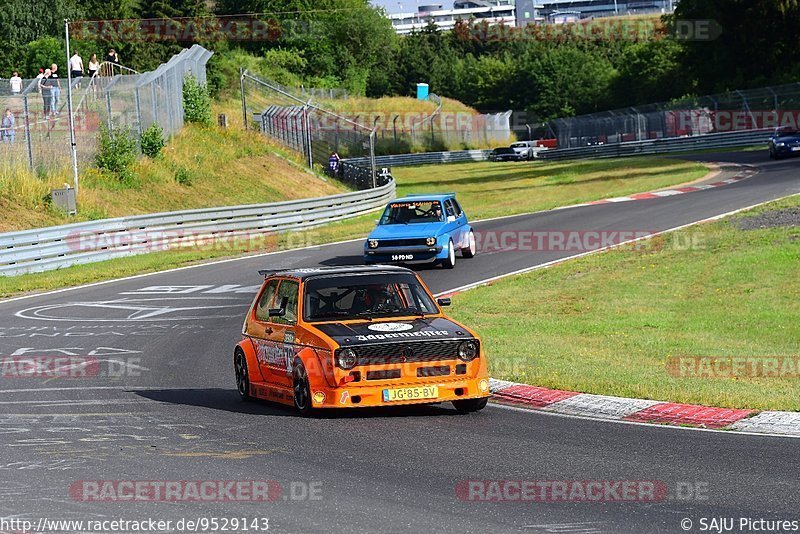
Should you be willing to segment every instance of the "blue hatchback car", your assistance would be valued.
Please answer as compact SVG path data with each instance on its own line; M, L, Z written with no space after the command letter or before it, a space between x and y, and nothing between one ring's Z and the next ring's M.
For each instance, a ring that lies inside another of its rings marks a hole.
M476 241L474 233L453 193L410 195L394 200L387 205L376 227L369 236L364 246L364 261L368 264L380 263L415 264L440 264L447 268L454 268L456 261L456 253L460 250L462 258L472 258L476 252Z

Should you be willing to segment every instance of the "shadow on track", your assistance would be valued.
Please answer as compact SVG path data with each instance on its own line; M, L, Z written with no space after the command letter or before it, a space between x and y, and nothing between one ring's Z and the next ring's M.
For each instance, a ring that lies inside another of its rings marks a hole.
M132 392L141 397L158 402L172 404L205 408L229 412L254 415L303 418L291 407L260 400L249 402L242 402L235 389L207 388L203 389L165 389L141 390ZM356 419L398 417L417 417L446 416L477 417L481 414L461 415L448 403L433 405L392 406L373 408L333 409L320 410L312 417L316 419Z

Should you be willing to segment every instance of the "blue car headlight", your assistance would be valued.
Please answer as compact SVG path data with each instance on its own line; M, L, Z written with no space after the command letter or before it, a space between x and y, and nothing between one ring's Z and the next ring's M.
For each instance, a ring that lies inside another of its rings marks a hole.
M368 247L372 249L378 248L378 240L374 239L369 239L368 242Z
M426 245L429 246L435 246L437 241L435 237L430 237L426 239Z
M776 142L775 145L777 147L784 147L785 145L785 143L783 142Z

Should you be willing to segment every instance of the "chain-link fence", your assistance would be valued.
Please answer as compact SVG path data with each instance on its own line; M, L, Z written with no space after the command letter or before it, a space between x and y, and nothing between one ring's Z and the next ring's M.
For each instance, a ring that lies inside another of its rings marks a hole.
M302 154L309 167L335 176L361 189L383 185L374 163L375 149L375 130L343 116L327 110L314 103L311 98L303 99L292 90L276 83L262 79L243 71L241 75L241 94L245 125L259 130L267 136ZM348 158L367 158L369 165L340 162ZM311 93L306 89L305 98Z
M151 72L139 73L120 65L103 63L94 76L74 78L71 83L73 102L73 117L78 163L82 166L92 162L97 151L98 132L102 124L111 129L122 127L130 128L134 135L138 135L152 124L157 124L163 128L165 135L175 134L183 125L183 109L182 90L184 77L193 75L201 84L206 82L206 64L212 53L195 44L191 49L184 50ZM70 165L70 131L67 101L68 79L62 76L58 82L43 84L40 79L24 80L18 93L12 92L11 84L0 86L0 105L3 115L0 149L0 158L10 166L24 166L33 169L60 169Z
M433 92L427 98L437 106L434 112L429 115L412 119L407 132L403 121L398 135L397 120L403 117L396 113L392 118L391 128L386 124L381 124L378 130L379 145L378 154L397 154L415 151L430 151L464 150L492 147L514 141L510 123L511 111L491 114L476 114L465 112L451 112L443 111L443 100Z
M796 129L800 128L800 82L781 86L744 90L620 109L580 116L553 120L549 125L557 138L558 148L568 148L651 139L683 137L725 132L766 129L785 127Z
M429 95L429 100L437 107L432 111L379 112L375 111L353 112L333 112L314 102L310 95L317 95L322 99L331 99L333 95L326 90L292 89L242 71L241 76L241 94L245 123L303 155L311 167L330 169L329 163L334 153L341 159L357 158L361 161L374 161L375 155L485 148L511 142L514 138L510 126L511 112L483 115L466 112L445 112L441 98L434 94ZM353 180L349 173L357 170L345 161L341 169L347 175L342 178L360 187L371 186L376 170L373 162L371 168L358 171L358 178ZM345 98L347 93L339 93L333 98ZM381 184L380 172L373 183Z

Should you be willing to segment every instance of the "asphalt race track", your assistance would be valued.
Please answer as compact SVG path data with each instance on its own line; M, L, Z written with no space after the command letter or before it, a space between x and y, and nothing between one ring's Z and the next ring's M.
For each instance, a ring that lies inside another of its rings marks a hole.
M534 413L492 405L478 414L461 416L448 406L347 412L311 420L267 403L241 403L235 390L231 352L239 336L243 314L260 282L256 269L359 263L361 241L202 266L1 303L0 352L3 357L57 354L96 358L99 376L50 380L7 376L0 379L0 518L100 520L169 520L211 518L268 518L271 532L683 532L681 520L692 519L691 532L700 532L700 517L800 520L800 441L787 438L612 423ZM768 161L763 151L701 156L710 161L731 161L759 166L759 175L728 186L672 197L538 213L476 224L480 231L559 230L665 230L800 191L800 160ZM668 497L657 502L479 502L461 499L455 488L469 480L608 481L653 481L668 489ZM177 502L92 500L73 490L85 481L276 481L281 489L272 502L184 500ZM568 253L506 252L459 260L455 270L429 269L420 272L435 293L556 259Z

